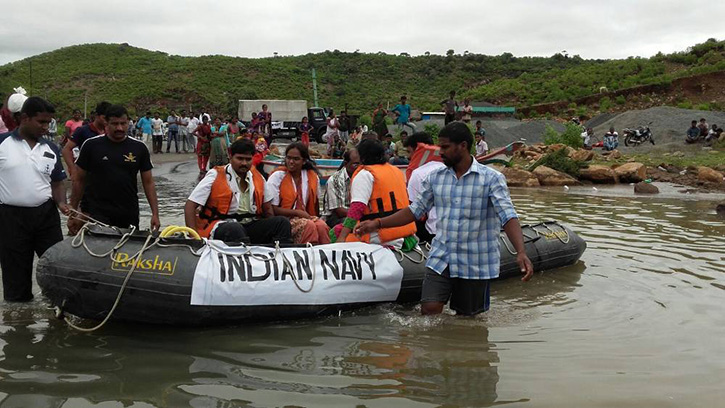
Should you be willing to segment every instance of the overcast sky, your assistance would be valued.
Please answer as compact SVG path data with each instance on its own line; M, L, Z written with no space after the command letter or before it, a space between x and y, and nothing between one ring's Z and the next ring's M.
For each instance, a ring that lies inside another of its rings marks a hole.
M630 56L650 56L660 51L666 52L678 51L711 38L725 39L725 1L705 0L608 0L604 1L514 0L379 1L285 0L248 1L236 0L158 0L106 2L95 0L3 1L0 31L0 65L66 46L88 43L128 43L134 46L179 55L192 56L214 54L249 57L267 57L276 52L282 55L297 55L328 50L422 54L427 51L443 55L448 49L493 55L509 52L517 56L547 56L565 50L571 55L578 54L585 58L622 58Z

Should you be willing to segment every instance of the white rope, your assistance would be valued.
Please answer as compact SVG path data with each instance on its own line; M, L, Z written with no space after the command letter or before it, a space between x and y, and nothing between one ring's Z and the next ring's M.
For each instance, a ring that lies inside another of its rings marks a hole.
M406 258L410 261L416 264L420 264L426 261L427 259L426 255L420 247L416 245L410 252L414 252L420 254L420 259L417 260L413 258L406 253L399 249L395 248L391 248L398 256L398 262L402 262Z
M132 262L132 266L125 278L120 288L114 303L111 309L104 319L96 326L89 328L84 328L76 325L71 322L70 318L64 316L61 307L56 307L56 317L63 317L65 322L71 327L82 332L92 332L99 329L105 325L110 319L117 307L128 283L140 260L144 251L155 244L148 245L154 235L149 234L140 250L135 255L126 261L132 261L137 258L136 262ZM157 242L160 238L156 238Z

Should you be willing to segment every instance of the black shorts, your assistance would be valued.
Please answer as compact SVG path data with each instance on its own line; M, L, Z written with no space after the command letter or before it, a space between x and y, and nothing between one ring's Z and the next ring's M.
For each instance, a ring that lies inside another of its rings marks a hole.
M451 278L450 273L447 267L441 275L430 269L427 270L423 283L421 301L422 303L431 302L440 302L447 303L450 299L450 308L459 314L471 316L487 311L490 305L490 301L489 280L483 280L456 278Z

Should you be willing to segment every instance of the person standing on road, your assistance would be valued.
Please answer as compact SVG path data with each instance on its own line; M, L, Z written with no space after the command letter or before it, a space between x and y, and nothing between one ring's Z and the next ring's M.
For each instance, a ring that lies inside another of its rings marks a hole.
M177 154L180 153L179 148L179 126L180 118L176 115L175 111L172 110L167 118L168 132L168 137L166 151L168 153L170 153L170 148L172 140L174 141L176 152Z
M350 119L347 115L347 112L343 110L340 115L338 119L338 129L341 142L342 141L343 145L346 144L349 138L349 132L351 124Z
M258 119L261 124L261 128L268 146L271 146L272 138L272 113L268 111L268 107L265 103L262 106L262 111L258 113Z
M188 134L188 127L190 119L185 110L181 110L180 115L178 119L179 133L179 138L181 142L182 148L184 153L188 152L187 144Z
M489 310L489 281L499 276L500 259L499 236L501 225L517 252L517 262L523 275L522 281L528 281L533 273L533 266L526 254L518 217L510 198L505 178L501 173L478 163L469 153L474 139L466 123L456 121L445 126L439 134L440 153L446 167L434 170L423 180L419 195L410 206L386 217L361 222L354 230L356 235L369 234L380 229L402 226L419 219L435 205L438 214L437 234L433 240L427 263L428 270L423 281L421 313L425 315L439 314L450 299L452 309L462 315L473 315Z
M411 108L409 104L407 104L407 98L404 94L400 99L400 103L395 106L391 111L397 113L396 124L401 132L406 126L410 128L413 133L416 129L415 125L410 122Z
M206 116L202 116L202 122L196 128L194 133L197 138L197 142L196 151L198 159L198 163L200 174L205 174L207 169L208 164L211 151L211 138L212 134L211 127L208 123L208 120Z
M128 124L128 113L124 106L112 105L106 111L107 125L103 134L86 141L81 148L80 154L75 164L75 175L72 188L71 207L78 210L81 199L85 198L82 210L86 214L99 221L119 228L139 227L139 211L137 177L140 172L143 189L151 210L151 228L156 231L160 225L157 194L152 174L152 167L149 150L144 143L126 135ZM83 224L83 220L75 216L70 216L68 222L68 227L71 234L75 234Z
M111 104L108 102L104 101L97 104L95 111L95 116L92 122L78 128L72 133L71 137L66 143L62 151L63 158L67 166L69 176L72 180L74 173L74 160L78 157L79 151L85 141L104 132L105 126L105 111Z
M164 122L159 116L159 112L155 112L154 119L151 120L152 131L153 151L154 154L159 154L163 153L163 137L164 133L163 130L164 126Z
M79 109L74 109L72 113L72 117L66 121L64 125L65 129L63 139L61 143L63 146L69 140L77 128L81 127L83 124L82 117L81 113Z
M451 122L455 120L456 112L456 108L459 106L455 99L456 91L451 91L448 99L444 100L440 103L444 108L445 117L444 118L444 124L447 125Z
M195 115L192 111L189 116L189 119L187 127L187 136L184 142L184 151L195 152L196 148L195 133L197 128L200 123L199 119Z
M149 150L153 149L152 148L152 135L151 112L147 111L145 115L137 121L136 126L140 131L142 136L141 139L146 145Z
M46 101L37 97L30 97L24 103L20 112L19 126L12 132L0 134L0 204L0 266L2 270L3 293L5 301L26 302L33 299L32 286L33 255L42 256L45 251L63 239L58 208L66 215L70 213L66 200L66 193L63 181L66 177L58 147L42 138L46 131L56 109Z

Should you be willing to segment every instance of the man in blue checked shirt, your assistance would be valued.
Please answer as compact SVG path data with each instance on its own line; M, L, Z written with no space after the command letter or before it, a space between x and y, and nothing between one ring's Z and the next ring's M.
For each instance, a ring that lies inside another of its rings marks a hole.
M439 135L439 143L441 156L446 166L435 170L423 181L419 195L410 207L401 210L387 217L361 222L354 232L359 235L373 232L379 229L400 226L422 218L434 205L438 215L437 231L426 265L429 269L423 281L421 312L426 315L439 314L450 299L450 308L463 315L473 315L489 310L489 281L498 277L500 264L499 237L501 225L518 253L517 262L524 274L523 281L528 281L533 273L533 266L525 252L521 228L503 174L476 162L469 152L473 143L473 135L465 123L457 121L444 126Z

